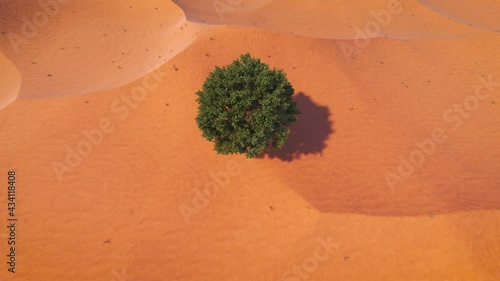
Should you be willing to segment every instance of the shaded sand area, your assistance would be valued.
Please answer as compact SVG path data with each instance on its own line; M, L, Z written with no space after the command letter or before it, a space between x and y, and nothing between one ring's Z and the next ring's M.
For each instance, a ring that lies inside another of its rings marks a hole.
M443 38L464 38L482 36L495 36L494 30L498 31L498 18L493 15L498 15L499 4L492 1L458 1L460 5L456 5L456 1L424 1L372 0L368 1L316 0L305 1L301 0L257 0L251 1L233 0L200 1L196 0L173 0L185 10L189 20L201 23L234 25L269 29L281 31L294 35L333 39L352 39L356 36L379 37L385 36L404 39ZM486 27L492 27L493 32L487 29L482 30L474 27L482 23ZM369 24L377 19L382 28ZM468 24L470 21L474 26ZM365 34L360 35L360 31Z
M40 87L49 99L19 99L0 111L1 175L15 168L18 180L18 272L13 276L2 267L0 278L10 280L362 280L497 281L500 275L500 121L500 68L500 36L495 32L466 25L460 28L472 38L448 40L431 38L404 40L397 38L372 38L361 48L346 50L346 46L356 46L356 40L344 41L298 35L299 30L276 32L269 17L261 16L266 28L208 25L219 20L202 4L194 10L194 1L177 1L191 19L208 24L187 23L200 33L183 50L149 74L130 73L120 78L118 70L103 74L90 85L103 90L83 95L62 96L59 87L90 87L68 80L49 85L48 77L31 77L29 71L2 49L7 59L0 60L4 72L11 73L7 93L19 89L18 71L23 79L19 90ZM294 87L301 114L283 151L270 153L259 159L248 160L241 156L219 156L201 136L194 121L197 111L194 93L214 66L226 65L246 51L274 67L284 69ZM271 11L272 5L289 5L292 14L295 1L254 2L256 9L242 12L241 18L285 11ZM85 59L75 68L54 64L72 71L105 71ZM145 47L161 51L163 42L142 42ZM0 206L6 206L6 190L0 195ZM115 79L118 87L98 83ZM7 253L7 243L0 243L0 253ZM94 57L109 60L106 52ZM0 238L4 242L8 235L3 229ZM413 169L404 164L417 161ZM144 62L138 54L135 63ZM198 196L207 191L207 198Z

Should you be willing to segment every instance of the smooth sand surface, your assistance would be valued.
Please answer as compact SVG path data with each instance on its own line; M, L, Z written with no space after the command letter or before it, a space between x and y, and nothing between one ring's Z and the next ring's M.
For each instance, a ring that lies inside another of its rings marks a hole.
M229 0L202 1L194 0L173 0L184 9L189 20L210 24L223 24L271 29L295 35L332 39L352 39L358 37L388 37L404 39L439 38L467 38L481 36L497 36L493 33L498 31L498 10L500 6L499 2L483 0L480 4L474 1L460 1L460 6L455 5L457 1L432 1L384 0L354 1L332 0L328 1L320 0L259 0L253 1ZM468 19L478 19L474 25L484 23L485 29L478 29L466 23L452 19L451 15ZM382 28L378 29L373 23L382 23ZM495 27L492 32L487 26ZM442 10L432 8L442 6ZM444 2L437 5L431 2Z
M18 98L43 98L68 96L94 92L117 87L139 78L167 61L180 52L195 39L200 26L187 23L181 9L169 1L158 0L138 1L66 1L67 3L47 6L38 4L33 0L20 3L16 1L6 1L0 10L0 52L4 53L18 68L24 78Z
M2 83L0 83L0 110L6 106L17 99L19 92L21 84L21 75L16 67L10 60L0 53L0 75L2 78Z
M18 172L19 262L15 279L2 267L0 277L15 280L324 280L498 281L500 274L500 150L498 142L500 135L500 84L490 84L490 91L482 87L475 105L474 92L485 80L500 81L500 35L474 26L474 38L454 40L377 38L365 41L363 48L354 48L356 41L329 40L256 28L213 26L203 24L196 40L154 72L118 88L62 98L18 100L0 111L1 174L12 168ZM202 138L194 121L197 111L194 92L200 88L209 72L216 66L226 65L246 51L274 67L283 69L296 90L296 97L301 114L283 151L270 153L259 159L248 160L241 156L219 156L213 150L213 145ZM234 161L239 169L209 200L206 207L197 210L192 198L216 181L211 177L229 169ZM293 275L294 267L308 261L320 244L316 239L328 237L334 244L326 259L306 264L311 271ZM391 188L385 180L388 172L398 175L398 166L412 155L423 156L422 163ZM419 144L435 136L436 129L441 129L440 142L427 154L415 152ZM54 170L60 163L69 165L59 178ZM196 16L212 17L201 3ZM179 209L182 205L190 207L193 213L184 217ZM82 153L80 161L66 157L79 149ZM469 108L461 114L453 112L454 104ZM92 143L86 142L88 134L103 135ZM256 1L260 13L270 7ZM0 253L7 253L7 243L0 243ZM3 190L0 205L6 206L6 196ZM102 77L118 80L113 72ZM194 6L194 0L182 4ZM105 52L101 59L110 59Z
M486 0L473 1L469 0L461 0L457 1L445 0L419 0L421 3L437 12L452 18L453 20L461 22L470 26L473 26L500 32L500 22L497 15L500 15L500 5L494 1Z

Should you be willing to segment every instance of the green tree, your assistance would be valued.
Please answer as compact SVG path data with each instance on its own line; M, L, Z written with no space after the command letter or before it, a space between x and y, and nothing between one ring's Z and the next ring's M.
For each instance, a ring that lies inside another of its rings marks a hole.
M221 68L217 67L209 75L204 83L201 91L196 92L199 111L195 121L202 132L202 136L208 140L215 143L215 150L220 154L246 153L247 158L252 158L261 154L270 147L281 149L289 136L289 125L296 121L296 117L299 113L296 107L296 103L292 98L294 91L283 70L270 69L268 65L247 53L243 55L229 66Z

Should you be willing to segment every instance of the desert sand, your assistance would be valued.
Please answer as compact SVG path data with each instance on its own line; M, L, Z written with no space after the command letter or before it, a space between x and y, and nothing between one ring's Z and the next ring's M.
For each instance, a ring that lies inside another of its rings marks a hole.
M283 0L227 1L235 6L221 14L210 1L179 0L171 1L73 1L60 6L60 12L16 53L5 34L19 29L23 20L41 9L34 1L3 1L0 8L0 63L3 82L0 87L3 107L0 111L1 175L16 169L17 185L18 248L16 274L7 272L8 243L0 242L0 278L4 280L322 280L497 281L500 277L500 97L500 39L497 16L500 3L492 1L438 1L402 1L404 8L376 33L363 39L355 32L374 20L372 13L387 10L388 1L307 1ZM283 69L294 87L301 114L284 149L251 161L240 155L218 156L196 127L197 106L195 93L215 66L226 65L247 51L275 68ZM6 216L7 190L2 189L0 200L2 225ZM2 227L0 241L8 239L8 232ZM205 201L197 195L208 191ZM323 258L314 259L318 250Z
M19 98L36 98L59 97L89 93L118 87L139 78L168 61L195 40L200 27L187 22L181 9L169 1L83 1L51 1L58 5L38 5L36 1L23 1L23 4L11 0L3 2L0 12L0 31L3 35L0 39L0 52L4 53L19 69L24 81L19 92Z

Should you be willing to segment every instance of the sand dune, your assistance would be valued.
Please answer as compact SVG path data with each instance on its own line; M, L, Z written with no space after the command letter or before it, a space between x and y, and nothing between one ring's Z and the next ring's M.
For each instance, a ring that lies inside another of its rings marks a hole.
M37 4L37 1L4 1L0 10L0 31L4 34L0 38L0 49L18 68L23 78L23 82L19 94L19 98L44 98L68 96L87 93L117 87L130 82L161 65L180 52L195 39L201 27L186 22L182 11L170 1L156 0L147 1L73 1L62 4L46 6Z
M54 62L53 68L81 72L85 63L101 74L94 93L50 99L19 99L0 111L1 175L14 168L18 173L19 216L23 231L19 238L19 269L14 278L2 269L0 278L11 280L307 280L334 280L497 281L500 274L500 228L500 177L499 122L500 36L494 32L456 22L434 27L432 17L444 17L419 4L430 20L428 26L414 26L410 33L403 23L394 24L394 32L413 36L428 31L432 39L405 40L386 38L363 40L332 40L334 28L308 36L299 36L295 20L285 24L285 12L293 19L295 1L289 1L289 11L276 9L286 1L246 3L239 11L241 22L259 17L260 28L209 25L216 19L207 2L178 1L190 18L206 24L187 24L199 33L191 43L183 43L184 50L162 64L153 75L135 73L117 77L94 66L98 61L109 60L114 46L82 63L82 69ZM202 138L194 120L198 109L194 94L214 67L227 64L246 51L274 67L283 69L296 90L295 98L302 113L284 149L250 161L241 156L222 156L214 153L213 146ZM307 276L294 274L329 236L335 245ZM119 18L126 27L151 16L149 7ZM15 65L0 57L2 70L20 69L23 85L31 72L5 54ZM92 5L80 4L77 14L85 14L98 23L104 16ZM205 204L195 197L213 182L221 187ZM444 40L444 27L471 35L468 39ZM40 84L46 96L57 96L59 84ZM412 156L422 159L403 175L398 170ZM220 177L234 160L239 170L226 181ZM145 91L146 95L135 95L152 75L159 82ZM113 79L118 85L135 76L136 80L108 90L104 82ZM402 178L391 187L386 177L389 172ZM179 210L184 204L195 210L187 215ZM284 32L276 32L271 27L281 21ZM14 91L20 79L9 73ZM86 42L88 30L73 37ZM362 4L339 4L334 7L353 8ZM0 243L0 253L7 253L7 243ZM312 4L304 4L304 11L314 11ZM6 206L6 196L0 196L0 206ZM238 17L229 13L225 20L234 21ZM138 49L134 61L143 59ZM120 46L133 43L122 39ZM81 89L88 85L72 82ZM123 31L116 27L117 39ZM60 87L70 87L67 80ZM437 128L443 132L435 137Z
M500 3L496 1L490 1L486 0L474 1L467 0L453 1L447 0L443 1L429 0L418 0L424 5L444 15L452 18L453 20L461 22L468 25L500 32L500 22L497 17L500 13Z
M120 86L138 78L172 58L194 41L202 28L199 24L186 22L183 11L170 1L151 0L138 3L130 2L64 2L54 5L42 5L34 1L3 1L0 22L4 36L0 37L0 49L16 66L22 74L23 81L18 98L49 98L88 93ZM499 8L496 4L483 5L481 9L475 9L465 17L459 11L470 10L457 8L457 12L443 8L444 4L424 2L425 6L415 1L373 1L369 3L308 1L284 1L262 0L247 2L228 2L224 0L202 2L186 0L176 0L177 4L185 11L190 21L208 24L223 24L270 29L296 35L330 39L354 39L380 37L405 38L445 38L486 37L494 35L488 28L497 30L495 17L484 17L484 12ZM435 8L433 12L424 6ZM455 19L464 23L451 20L450 15Z
M493 31L476 28L451 19L446 10L440 11L432 10L414 0L409 0L331 1L313 0L309 1L295 0L276 0L236 1L222 0L201 2L194 0L174 0L186 13L189 20L209 24L222 24L270 29L295 35L331 39L354 39L360 37L386 37L405 39L440 38L445 39L484 36L494 36ZM479 8L471 17L482 18L484 23L497 23L496 13L491 12L491 7L498 9L499 4L491 1ZM454 10L466 12L470 11L464 7L459 7ZM441 6L455 6L455 3ZM475 5L473 1L468 1L471 5ZM497 27L492 29L498 31Z

